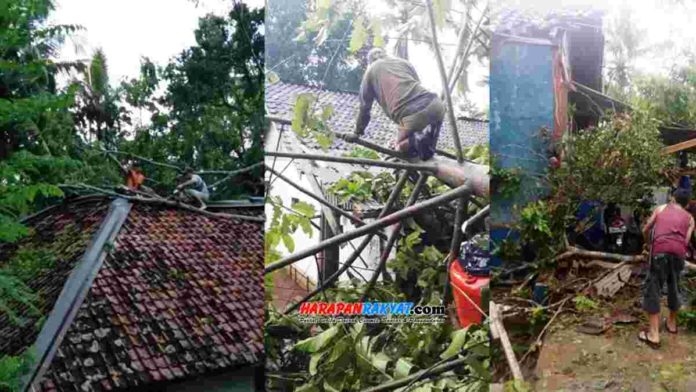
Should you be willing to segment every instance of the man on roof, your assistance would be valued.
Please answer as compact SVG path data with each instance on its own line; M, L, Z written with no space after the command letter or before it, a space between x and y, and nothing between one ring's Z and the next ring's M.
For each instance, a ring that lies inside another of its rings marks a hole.
M414 68L408 61L387 55L382 48L374 48L368 54L369 66L363 77L360 89L360 99L361 103L356 125L355 133L359 136L363 135L370 120L370 113L373 101L377 101L386 115L399 126L396 142L396 149L407 154L411 158L430 159L434 154L445 112L444 105L438 96L423 87Z
M184 175L181 178L182 182L177 186L174 192L175 195L181 195L180 191L184 190L183 194L186 198L194 200L198 202L201 210L206 208L205 200L206 202L209 198L209 192L206 184L202 178L194 172L192 168L188 167L185 171Z

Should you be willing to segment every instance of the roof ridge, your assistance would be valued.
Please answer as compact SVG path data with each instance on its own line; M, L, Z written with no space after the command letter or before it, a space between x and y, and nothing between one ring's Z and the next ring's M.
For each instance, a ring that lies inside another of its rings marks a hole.
M347 90L331 89L324 88L307 84L294 83L286 82L280 80L274 83L269 83L265 85L267 86L281 84L289 86L295 86L314 89L325 92L331 92L338 93L356 95L354 96L360 95L358 91Z
M132 203L122 197L113 200L110 207L99 228L93 236L80 261L73 269L64 284L60 294L56 300L34 344L37 352L37 359L32 370L24 380L26 387L30 388L42 379L43 375L50 365L53 358L86 297L101 267L106 256L106 245L116 239L131 210Z

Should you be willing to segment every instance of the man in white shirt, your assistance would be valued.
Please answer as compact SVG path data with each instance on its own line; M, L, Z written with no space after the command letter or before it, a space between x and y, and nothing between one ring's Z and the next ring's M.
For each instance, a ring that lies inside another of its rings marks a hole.
M193 168L187 168L183 177L184 182L180 183L176 188L174 194L178 194L182 190L184 190L183 194L189 198L197 201L200 205L200 209L205 209L206 207L205 201L209 200L209 192L206 184L202 178L194 172Z

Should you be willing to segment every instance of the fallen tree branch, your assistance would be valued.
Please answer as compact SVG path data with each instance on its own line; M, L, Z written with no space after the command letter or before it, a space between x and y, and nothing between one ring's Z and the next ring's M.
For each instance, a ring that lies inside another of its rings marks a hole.
M328 208L332 211L354 222L358 227L366 224L363 220L357 217L352 214L347 212L331 203L323 197L316 195L290 179L270 167L266 167L269 171L289 185L323 205ZM383 235L380 235L380 237L387 237ZM381 234L383 233L376 233Z
M210 188L214 188L218 185L222 183L239 174L250 171L256 168L264 165L264 161L239 169L227 172L227 176L220 180L210 185ZM198 172L198 174L202 174L207 172Z
M387 243L381 255L378 267L365 288L360 301L365 302L376 283L380 273L385 267L390 253L393 246L397 240L402 227L402 222L399 222L389 236ZM414 204L418 197L424 184L426 183L428 176L426 173L421 173L406 204L406 208Z
M301 305L300 304L307 301L320 292L322 292L336 281L342 273L346 271L354 262L371 241L374 234L372 229L372 232L366 231L367 234L359 246L354 251L342 267L322 282L321 286L306 295L300 300L285 310L282 314L286 314L291 312ZM397 183L391 193L385 205L380 213L377 221L369 225L360 227L365 228L378 222L388 213L398 198L409 176L409 172L404 172L400 177ZM355 233L361 229L357 229L350 233ZM324 242L327 242L334 238L340 237L340 235ZM378 269L373 273L378 274ZM408 210L408 207L400 211ZM359 235L354 237L356 239ZM269 273L265 271L264 273Z
M75 184L59 184L58 187L63 188L82 189L89 190L106 195L114 197L123 198L132 201L148 204L156 204L179 208L214 218L237 219L258 222L264 222L266 218L255 216L251 216L235 214L221 213L215 213L197 208L187 204L168 200L162 198L134 196L130 196L105 189L81 183Z
M264 275L279 269L280 269L306 257L314 254L330 246L332 246L366 235L403 220L423 211L448 203L460 197L471 193L471 184L467 184L454 189L433 198L400 210L354 230L333 237L295 253L267 266L264 270Z
M536 351L537 347L541 345L542 340L545 333L553 322L562 311L564 306L567 301L571 299L571 295L567 297L561 301L558 308L552 317L539 334L533 345L527 350L520 360L520 363L523 363L526 359L532 352Z
M411 382L427 378L431 378L445 372L463 367L467 362L469 358L458 358L433 368L420 371L410 376L397 380L392 381L370 388L365 389L363 392L381 392L394 390L409 385Z
M557 262L572 257L583 257L617 261L620 262L636 263L645 261L645 255L631 255L633 256L611 253L585 250L574 247L569 247L567 251L561 254L553 260Z

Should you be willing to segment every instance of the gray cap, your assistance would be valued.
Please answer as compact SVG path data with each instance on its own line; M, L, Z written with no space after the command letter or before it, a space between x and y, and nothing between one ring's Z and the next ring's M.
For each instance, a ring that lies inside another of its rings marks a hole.
M375 47L368 52L368 61L370 64L379 59L386 57L387 55L383 48Z

